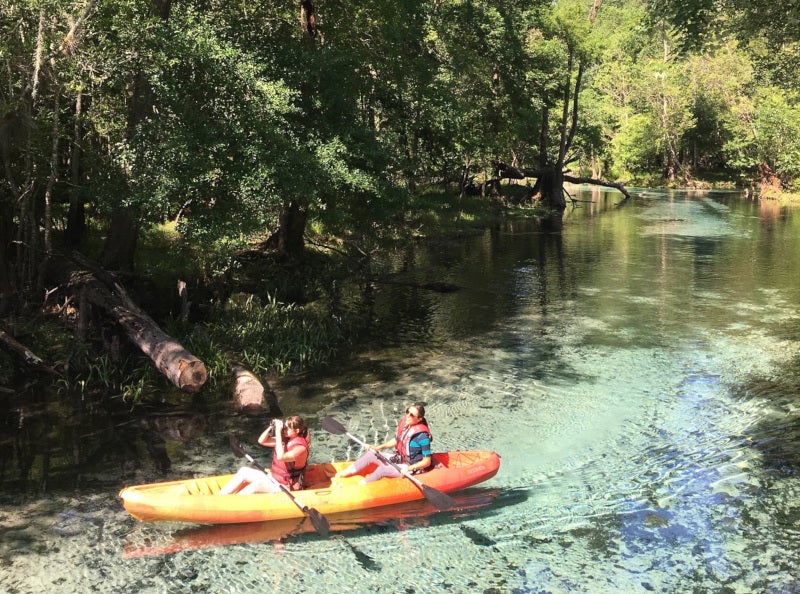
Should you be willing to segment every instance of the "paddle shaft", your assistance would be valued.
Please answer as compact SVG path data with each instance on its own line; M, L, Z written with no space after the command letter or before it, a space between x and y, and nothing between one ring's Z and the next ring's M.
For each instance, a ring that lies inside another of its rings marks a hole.
M305 505L294 496L289 488L278 481L272 475L266 468L258 463L255 459L242 449L238 440L235 436L231 436L231 446L235 454L239 457L243 457L247 460L249 464L262 471L270 481L286 494L299 509L308 517L309 517L317 532L324 536L328 534L330 527L328 520L318 511Z

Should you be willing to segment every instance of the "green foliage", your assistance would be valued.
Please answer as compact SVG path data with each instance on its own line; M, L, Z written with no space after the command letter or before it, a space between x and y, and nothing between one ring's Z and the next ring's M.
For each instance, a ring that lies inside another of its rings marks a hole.
M220 38L210 22L200 15L186 14L184 22L175 17L158 29L151 40L154 60L148 71L148 85L158 99L158 115L144 120L124 154L129 158L133 191L128 197L150 220L159 221L178 212L180 208L190 209L192 215L182 218L182 230L190 236L194 233L211 234L216 237L246 233L274 222L276 211L281 203L281 183L288 181L276 172L278 162L291 167L292 156L300 152L300 148L289 132L288 117L295 109L292 105L295 94L270 72L269 66L244 50Z
M686 64L686 73L687 87L691 90L695 125L685 133L683 143L695 152L703 156L703 165L708 168L719 167L732 164L727 162L723 148L735 133L731 125L734 112L748 93L753 83L752 65L746 54L740 49L736 43L731 41L713 51L690 57Z
M751 103L741 103L735 112L734 135L725 145L725 150L731 164L737 167L754 170L761 164L767 164L772 171L776 172L786 185L791 186L800 175L800 104L795 94L789 94L777 88L760 88Z
M658 165L659 157L658 147L659 133L648 114L635 114L626 119L615 136L612 145L612 153L614 166L613 173L616 177L627 178L638 176L651 170Z
M369 248L383 238L463 224L491 211L479 198L463 198L442 188L463 176L489 177L497 160L533 168L539 165L540 128L548 115L551 159L562 130L562 106L571 117L571 92L580 62L584 78L569 166L584 171L599 168L617 180L680 171L684 182L699 172L751 179L759 166L768 165L788 187L800 177L798 86L800 40L797 3L733 0L607 0L600 5L578 0L515 2L508 0L367 0L317 4L319 35L310 40L299 27L297 3L234 3L223 0L172 2L166 14L155 14L157 3L128 0L26 0L0 5L0 25L6 35L0 53L0 140L4 174L0 194L0 236L4 242L1 276L24 288L37 286L45 230L63 234L70 206L83 206L94 229L119 207L130 207L142 232L137 266L161 286L172 285L179 277L217 288L245 277L240 253L279 229L289 204L308 214L306 233ZM296 369L329 359L349 331L323 301L329 290L317 278L302 291L288 273L252 293L270 297L265 303L235 304L212 311L231 332L210 328L210 339L191 338L221 371L229 350L238 350L260 370ZM110 374L110 363L76 358L88 371L73 378L88 390L143 393L151 388Z
M75 347L70 354L65 376L56 382L59 393L77 395L83 400L92 401L107 398L119 398L125 402L132 403L151 398L166 387L166 382L155 370L152 366L144 365L144 357L130 355L113 357L105 353L98 355L86 343Z

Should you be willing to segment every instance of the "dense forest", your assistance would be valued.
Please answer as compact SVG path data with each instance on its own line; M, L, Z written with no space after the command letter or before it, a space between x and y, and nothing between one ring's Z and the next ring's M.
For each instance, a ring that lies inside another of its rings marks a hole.
M534 207L557 215L570 204L565 182L602 184L628 195L627 186L745 186L762 197L790 196L800 185L800 5L759 0L531 0L448 0L236 2L213 0L81 0L22 0L0 6L3 43L0 55L0 147L3 166L0 208L0 385L15 386L35 368L73 390L94 383L141 396L150 381L132 372L117 345L119 329L182 391L198 390L206 379L205 363L213 380L235 360L260 373L275 373L324 362L357 331L336 309L334 260L309 259L309 249L344 262L367 257L376 244L478 209ZM248 265L262 281L260 302L230 300ZM189 316L189 299L205 304L203 320ZM170 343L170 361L163 349L147 350Z

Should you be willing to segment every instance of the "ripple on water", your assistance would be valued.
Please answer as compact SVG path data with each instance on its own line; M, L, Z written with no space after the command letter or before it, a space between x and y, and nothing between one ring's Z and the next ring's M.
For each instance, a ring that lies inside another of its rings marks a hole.
M565 299L544 305L536 263L524 258L512 277L518 314L474 339L428 344L411 358L385 356L366 376L378 380L349 383L320 415L332 414L358 436L374 444L393 434L398 417L412 399L426 401L436 449L494 449L502 455L500 473L483 487L498 492L487 505L468 512L445 512L369 525L326 538L303 533L276 541L191 550L154 558L122 559L121 542L157 542L176 527L136 523L106 493L97 495L95 508L64 499L48 509L14 508L16 522L4 521L0 550L0 590L20 592L377 592L797 592L800 551L800 414L796 385L784 377L797 360L796 312L785 291L756 290L747 295L733 286L715 287L709 254L714 242L731 235L731 223L715 219L725 214L715 203L646 203L644 234L666 238L665 257L687 254L695 266L686 293L665 295L647 260L623 272L617 262L606 273L610 286L575 287L580 300ZM208 473L236 464L229 452L220 452L219 435L188 445L173 472ZM314 430L313 444L315 460L353 458L361 449L343 438ZM446 304L434 312L446 316Z

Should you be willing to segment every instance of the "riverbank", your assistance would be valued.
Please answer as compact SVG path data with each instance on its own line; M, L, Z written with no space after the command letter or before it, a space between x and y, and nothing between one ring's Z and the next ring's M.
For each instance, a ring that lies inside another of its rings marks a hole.
M396 219L343 236L334 236L310 223L303 258L288 260L264 247L266 236L241 237L219 245L188 244L172 223L144 230L136 254L136 273L117 277L135 303L207 366L207 389L226 392L231 381L230 366L239 363L261 377L299 373L330 364L340 358L358 341L363 325L358 303L367 297L354 292L393 273L390 255L409 242L425 241L434 236L456 236L490 226L506 214L506 205L497 200L438 191L419 192ZM0 383L12 393L32 390L96 399L110 393L129 403L146 400L156 393L177 392L113 324L98 312L90 318L72 306L71 298L61 302L53 295L43 304L19 304L0 323L7 333L42 361L40 368L32 368L12 353L0 349ZM89 258L100 253L103 238L94 237L84 250ZM185 285L183 300L175 289L179 281Z

